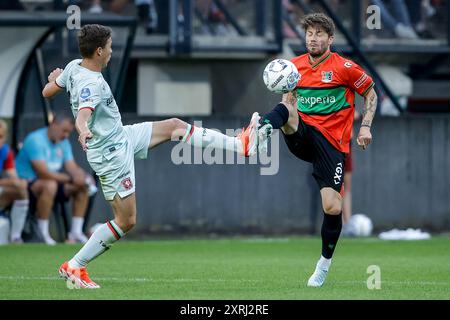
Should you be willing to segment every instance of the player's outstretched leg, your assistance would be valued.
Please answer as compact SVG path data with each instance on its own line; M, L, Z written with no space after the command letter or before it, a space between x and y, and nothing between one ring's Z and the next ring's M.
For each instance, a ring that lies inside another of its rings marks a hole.
M259 119L258 113L253 113L249 126L240 133L237 137L228 136L214 130L200 127L196 127L176 118L169 119L152 123L152 134L149 148L152 148L162 143L170 140L174 141L178 140L200 148L210 147L238 153L247 157L257 153L257 127Z
M333 254L341 232L342 226L342 198L339 193L331 188L322 188L321 191L322 201L324 212L324 218L321 230L322 244L322 254L316 265L315 271L309 279L307 285L310 287L321 287L324 283L330 267Z
M63 263L59 270L59 274L77 288L83 288L92 289L101 288L98 284L91 280L86 269L87 264L102 254L111 247L112 244L123 237L128 231L132 229L136 222L136 206L135 193L134 193L122 199L116 194L115 198L110 202L114 211L115 219L107 222L96 229L87 242L75 256L69 261Z

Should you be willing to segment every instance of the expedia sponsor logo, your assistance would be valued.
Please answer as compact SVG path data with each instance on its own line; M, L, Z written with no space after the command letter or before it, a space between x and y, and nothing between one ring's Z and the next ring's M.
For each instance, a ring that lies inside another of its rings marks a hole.
M300 96L299 99L300 103L304 105L308 106L311 108L315 106L317 104L332 104L336 102L336 98L335 96L315 97L310 97Z

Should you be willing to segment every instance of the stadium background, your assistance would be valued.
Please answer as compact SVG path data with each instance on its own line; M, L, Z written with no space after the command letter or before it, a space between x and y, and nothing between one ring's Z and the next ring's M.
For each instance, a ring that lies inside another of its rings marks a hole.
M450 60L449 1L430 1L434 12L424 12L426 29L415 39L399 38L385 28L371 30L367 28L367 1L285 1L275 0L183 1L154 1L158 22L150 27L138 14L142 11L131 0L123 6L113 6L117 1L102 1L103 13L96 13L92 1L24 0L20 2L22 10L0 11L0 32L2 36L2 70L2 84L11 83L2 89L0 117L10 119L13 129L12 142L17 149L27 133L46 124L49 110L69 109L67 96L63 94L51 101L43 101L40 93L47 74L55 67L62 67L78 55L74 30L67 30L67 6L74 3L81 8L81 23L97 22L114 26L113 61L104 73L114 91L125 124L176 116L190 122L202 121L204 126L223 130L244 127L253 111L263 113L271 109L280 97L269 92L262 83L262 71L267 62L276 57L290 58L305 51L301 30L294 24L306 11L317 10L331 14L338 26L334 49L358 62L370 72L377 82L379 104L373 128L374 143L364 153L354 145L353 212L367 214L372 220L376 231L398 228L420 228L433 232L448 232L450 228L448 186L450 179ZM170 157L174 142L151 150L148 160L136 162L138 222L130 237L147 234L301 234L316 230L321 221L318 191L308 165L291 156L280 136L279 173L271 176L260 175L260 165L174 165ZM91 209L87 227L113 217L109 207L99 192ZM76 159L84 168L90 169L73 133L71 138ZM29 50L17 50L21 44Z
M320 252L321 242L318 233L322 217L319 194L308 165L292 157L280 138L278 174L261 176L260 164L237 165L175 165L170 157L176 143L169 143L152 150L148 160L136 162L138 215L136 228L104 255L89 264L89 274L102 285L102 290L73 290L57 277L58 266L73 255L82 245L64 243L64 216L70 225L70 205L57 206L51 220L51 233L59 245L32 244L0 246L0 300L32 299L51 300L71 299L158 300L148 310L163 312L168 319L179 318L181 306L191 302L176 301L167 309L161 300L254 300L261 299L269 305L271 318L281 312L268 300L349 299L415 299L440 300L449 298L449 201L448 192L450 149L449 137L450 85L450 4L448 0L406 0L407 9L417 33L416 38L404 30L390 30L383 20L379 28L368 5L386 3L391 13L393 1L303 0L0 0L0 118L8 119L11 129L11 144L18 149L27 133L51 121L51 110L69 110L67 94L48 101L42 99L41 91L51 70L79 57L76 42L77 7L81 9L81 23L100 23L113 27L113 59L103 73L113 91L125 124L176 116L190 122L202 121L204 126L225 130L245 127L253 111L267 112L276 104L280 97L269 92L262 83L262 72L266 63L276 57L290 58L305 51L302 31L297 26L298 19L308 12L321 11L331 15L338 28L333 49L361 64L375 78L379 102L373 129L374 142L365 152L354 146L353 213L364 213L372 219L375 228L373 238L340 238L330 274L323 289L309 288L305 285ZM420 228L433 234L428 241L386 241L375 238L379 232L393 228ZM112 212L99 192L93 199L85 228L112 218ZM86 169L90 169L73 133L71 139L76 159ZM422 305L415 302L402 308L402 313L414 311ZM116 300L112 309L117 317L121 308ZM295 301L293 312L315 308L303 308ZM335 314L335 307L320 309Z

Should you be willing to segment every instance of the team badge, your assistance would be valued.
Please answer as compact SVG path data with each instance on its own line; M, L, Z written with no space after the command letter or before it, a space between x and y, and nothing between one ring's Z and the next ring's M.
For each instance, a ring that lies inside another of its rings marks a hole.
M327 83L328 83L332 82L333 74L333 72L331 71L322 71L322 82Z
M133 184L130 178L128 176L128 178L123 179L121 183L123 187L127 190L131 189L133 186Z

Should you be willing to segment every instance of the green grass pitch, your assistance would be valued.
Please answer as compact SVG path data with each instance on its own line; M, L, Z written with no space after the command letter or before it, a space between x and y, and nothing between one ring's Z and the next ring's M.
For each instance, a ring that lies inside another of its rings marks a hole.
M159 300L198 299L204 300L217 299L287 300L296 299L450 299L450 237L441 236L425 241L382 241L374 238L360 239L341 239L336 250L334 260L325 285L321 288L307 288L306 282L314 268L320 253L320 238L303 237L275 238L244 238L134 241L123 240L115 244L112 249L90 264L89 271L91 278L103 287L98 290L80 290L68 289L65 282L58 278L57 271L60 264L72 256L81 247L76 245L58 245L53 247L37 244L17 246L0 246L0 299L155 299ZM381 274L381 289L369 290L367 286L367 268L372 265L379 266Z

